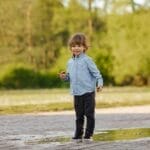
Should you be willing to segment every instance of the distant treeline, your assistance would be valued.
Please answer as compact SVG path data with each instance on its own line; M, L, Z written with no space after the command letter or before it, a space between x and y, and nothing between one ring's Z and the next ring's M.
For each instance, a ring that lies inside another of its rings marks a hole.
M141 7L133 6L133 2L131 5L132 11L126 11L130 0L124 0L124 3L119 3L119 1L111 1L111 13L109 10L109 4L105 5L103 9L95 6L93 1L88 0L83 3L77 0L69 0L67 4L63 1L58 0L52 1L54 0L12 0L14 1L6 0L4 1L0 1L0 68L0 88L42 88L63 87L67 87L68 83L62 82L58 77L58 72L65 70L67 61L71 56L67 44L69 37L76 32L82 32L87 35L89 43L89 49L87 53L94 59L104 78L105 85L138 85L136 86L150 85L150 18L149 20L150 12L148 1L145 1L145 5Z

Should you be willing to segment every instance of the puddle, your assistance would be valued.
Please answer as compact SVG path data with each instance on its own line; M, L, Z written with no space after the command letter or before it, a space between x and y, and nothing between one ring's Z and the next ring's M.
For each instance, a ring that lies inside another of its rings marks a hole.
M136 139L150 137L150 128L136 128L134 129L121 129L117 130L119 129L115 130L105 130L104 132L95 134L93 138L95 142L96 141L110 141L123 140L127 140Z
M102 130L94 134L93 139L95 142L102 141L112 141L125 140L138 139L150 137L150 128L136 128L134 129L121 129L117 130L119 129L113 130L103 130L102 132ZM29 141L26 143L31 144L53 144L58 145L64 143L70 142L71 140L71 138L66 136L58 136L56 137L45 137L34 140Z
M54 138L47 138L36 141L39 143L37 144L41 144L54 143L65 143L70 141L70 138L68 137L69 138L65 137L54 137L56 138L52 137Z
M32 144L30 145L37 144L53 144L57 145L63 143L69 142L70 141L70 137L59 136L57 137L47 137L43 138L45 137L38 139L34 140L30 140L27 142L25 143L28 144Z

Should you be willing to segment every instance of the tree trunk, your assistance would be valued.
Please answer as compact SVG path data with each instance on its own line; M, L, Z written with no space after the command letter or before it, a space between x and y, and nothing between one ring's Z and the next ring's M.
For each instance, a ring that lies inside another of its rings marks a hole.
M32 3L31 1L27 1L28 3L28 5L26 15L26 23L27 37L27 41L28 49L27 47L29 55L29 60L32 64L34 60L32 59L34 59L33 56L32 51L31 53L32 49L32 40L31 35L32 37L31 32L31 17Z
M103 9L106 16L107 13L109 0L104 0L104 8Z
M150 75L147 80L147 85L150 86Z
M132 12L135 12L135 5L134 0L131 0L131 2Z
M89 16L88 24L89 30L89 38L91 41L92 37L92 29L93 31L92 26L92 14L91 16L92 10L92 1L94 0L88 0L88 4Z

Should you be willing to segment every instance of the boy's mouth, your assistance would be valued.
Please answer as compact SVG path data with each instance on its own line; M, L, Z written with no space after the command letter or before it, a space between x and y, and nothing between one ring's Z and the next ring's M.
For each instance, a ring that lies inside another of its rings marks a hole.
M80 53L80 51L74 51L74 53Z
M81 53L79 52L74 52L75 55L79 55Z

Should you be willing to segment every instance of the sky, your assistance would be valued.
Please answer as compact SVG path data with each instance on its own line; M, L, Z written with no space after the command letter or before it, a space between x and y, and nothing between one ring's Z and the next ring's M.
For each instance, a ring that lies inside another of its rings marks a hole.
M103 3L104 0L95 0L95 6L99 6L99 7L102 7ZM134 0L136 3L138 3L138 4L143 4L145 0ZM68 3L69 0L63 0L65 5ZM85 1L85 0L80 0L82 2ZM87 0L86 0L87 1Z
M95 6L97 6L102 7L103 5L103 0L95 0ZM145 0L134 0L134 2L139 4L143 4Z
M104 6L104 1L106 0L94 0L94 3L92 5L93 7L98 8L102 8L103 10ZM123 9L117 10L118 11L116 12L121 14L125 12L132 12L132 7L130 6L132 5L128 6L127 7ZM147 1L148 3L147 4L147 8L150 8L150 0L138 0L134 0L135 3L141 5L145 3ZM88 0L77 0L80 2L88 8L88 2L87 4ZM72 0L62 0L65 6L67 6L68 2ZM111 6L110 4L107 8L107 13L109 13L113 10L111 10ZM113 0L109 0L111 1ZM123 0L119 0L121 1ZM136 7L137 9L137 6Z

